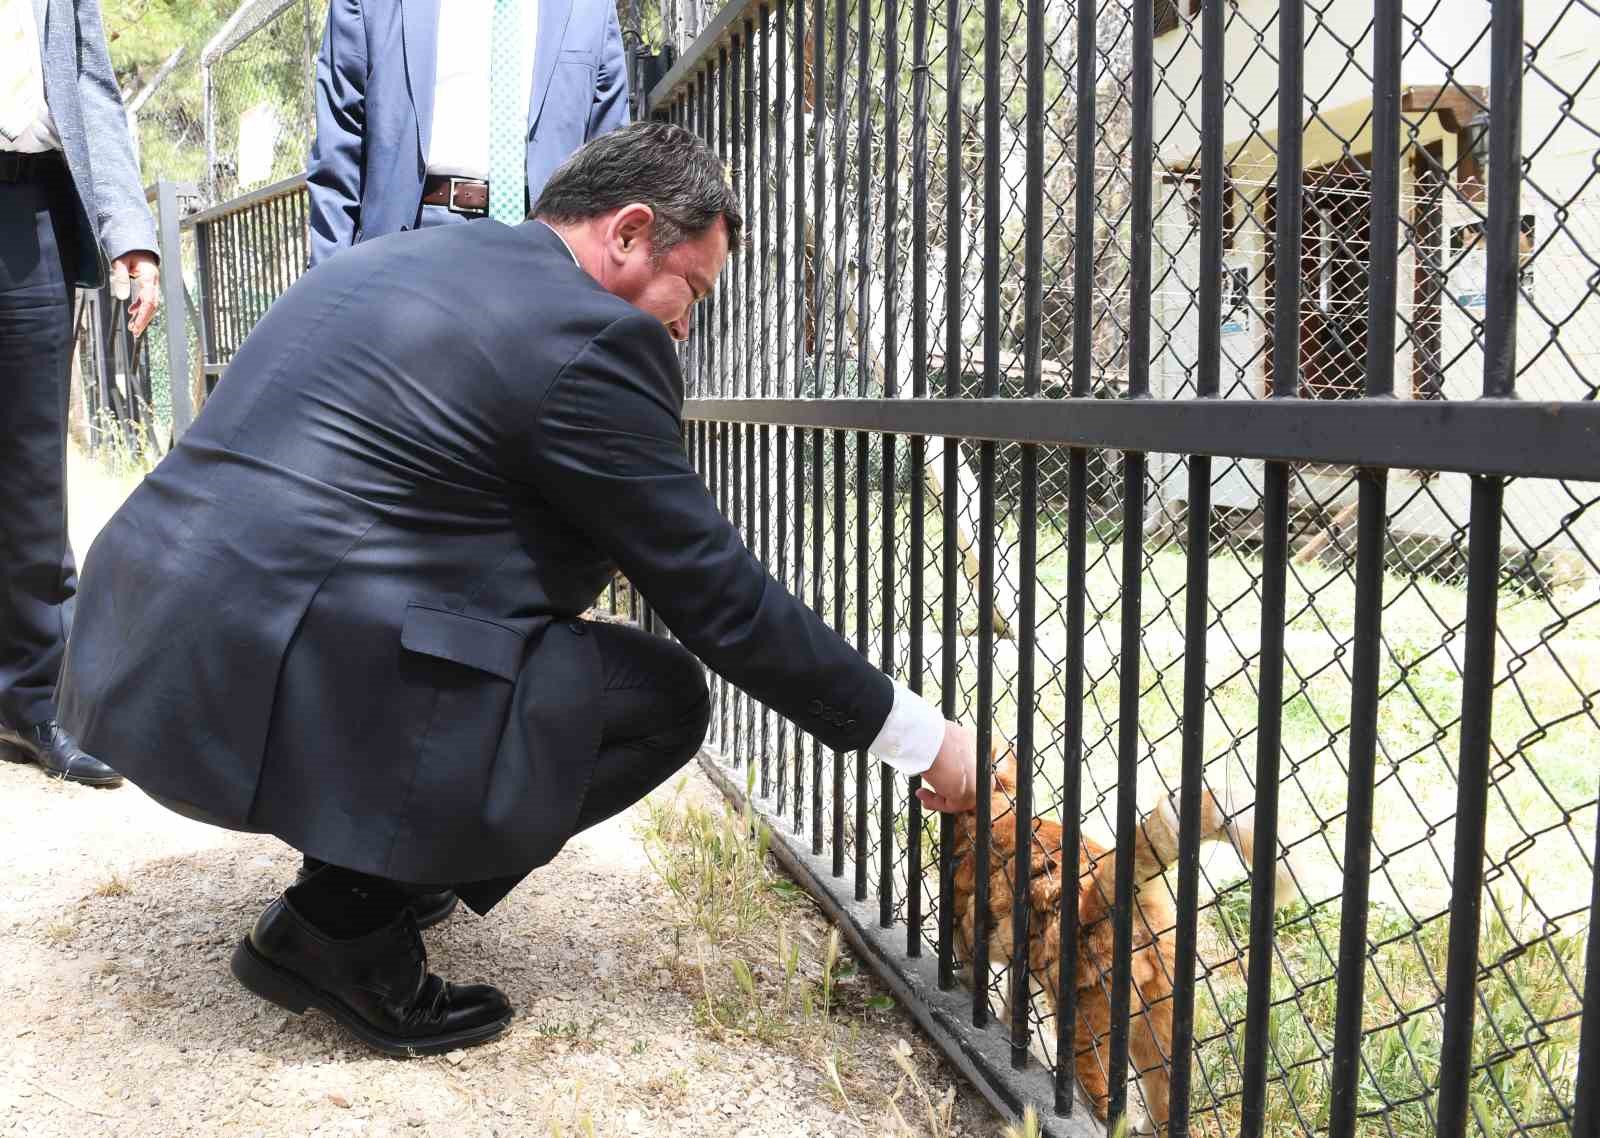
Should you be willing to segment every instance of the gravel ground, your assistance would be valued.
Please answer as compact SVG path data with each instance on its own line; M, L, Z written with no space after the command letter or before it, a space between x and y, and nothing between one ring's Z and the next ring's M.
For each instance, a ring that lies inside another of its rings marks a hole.
M874 1133L899 1072L886 1057L897 1039L910 1039L923 1079L939 1091L958 1082L955 1134L996 1135L1001 1125L981 1098L940 1062L899 1009L858 1014L840 1050L857 1122L829 1089L821 1066L794 1050L747 1041L719 1042L696 1027L697 974L688 967L669 968L678 922L671 897L643 855L633 811L583 835L482 920L462 910L427 935L433 967L451 979L495 981L507 991L518 1011L511 1030L492 1044L438 1058L396 1062L366 1051L321 1014L294 1018L248 994L228 975L227 958L237 940L293 872L296 855L274 839L215 830L170 814L135 789L95 791L46 780L33 767L0 766L0 831L7 835L6 885L0 903L0 1134L37 1136L306 1135L821 1135ZM714 794L697 773L689 788Z
M900 1073L888 1056L898 1039L910 1040L920 1077L938 1095L955 1086L954 1135L997 1135L1002 1121L921 1038L904 1011L857 1008L841 1026L838 1059L850 1101L841 1103L816 1057L815 1037L776 1044L719 1039L699 1026L699 973L678 959L682 918L638 840L639 807L580 836L482 920L463 909L426 935L433 968L451 980L497 982L518 1008L511 1030L491 1044L443 1057L397 1062L369 1052L321 1014L292 1017L245 992L228 974L227 957L258 913L292 877L297 855L275 839L208 828L163 810L132 786L103 792L46 780L36 768L0 763L0 834L5 834L0 914L0 1135L60 1138L255 1135L399 1136L654 1135L738 1136L876 1135ZM71 469L74 545L81 552L131 484L102 478L74 453ZM798 932L816 942L827 936L820 915ZM710 799L715 793L697 772L687 792Z

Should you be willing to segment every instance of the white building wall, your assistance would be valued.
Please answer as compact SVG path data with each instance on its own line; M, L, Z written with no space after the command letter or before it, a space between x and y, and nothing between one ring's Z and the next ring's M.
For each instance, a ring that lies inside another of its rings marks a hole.
M1600 307L1592 283L1600 269L1600 77L1590 80L1600 39L1600 16L1560 0L1527 0L1525 38L1535 49L1536 66L1525 76L1522 140L1527 172L1520 213L1534 216L1534 254L1518 321L1518 397L1526 399L1583 399L1600 386ZM1226 155L1245 215L1224 265L1247 268L1252 287L1249 319L1224 324L1222 386L1227 398L1260 398L1266 386L1267 201L1274 181L1278 86L1276 0L1240 0L1226 12L1225 76L1230 89L1225 111ZM1333 0L1318 17L1308 10L1303 151L1307 169L1370 152L1372 8L1365 0ZM1177 397L1192 389L1198 337L1198 232L1178 193L1157 183L1153 387L1157 397ZM1405 31L1402 88L1455 84L1488 89L1487 0L1407 2ZM1199 18L1156 41L1154 132L1164 169L1184 169L1199 150L1200 23ZM1600 485L1521 480L1507 487L1505 545L1600 551L1600 508L1569 525L1575 506L1600 496ZM1482 390L1482 257L1470 254L1451 266L1441 300L1440 337L1447 399L1474 399ZM1419 494L1409 484L1392 491L1396 532L1447 539L1465 528L1471 487L1465 475L1440 475ZM1254 506L1259 500L1259 463L1218 464L1217 505ZM1440 143L1447 168L1455 167L1457 139L1435 115L1415 115L1402 128L1403 145ZM1476 220L1473 207L1447 187L1440 236L1448 265L1452 230ZM1402 320L1411 317L1414 258L1403 233L1398 277ZM1411 396L1412 354L1403 323L1397 331L1396 395ZM1187 483L1170 462L1155 471L1164 495L1182 501ZM1409 163L1403 163L1402 214L1407 217L1417 195Z

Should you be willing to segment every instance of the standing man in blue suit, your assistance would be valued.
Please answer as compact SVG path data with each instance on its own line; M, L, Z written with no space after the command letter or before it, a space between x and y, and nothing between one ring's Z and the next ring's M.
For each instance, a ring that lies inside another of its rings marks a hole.
M148 325L159 303L155 226L143 192L115 75L110 63L97 0L0 0L0 758L38 764L50 775L88 785L114 787L122 777L83 749L58 722L54 691L73 615L77 576L67 534L65 488L66 423L76 286L96 287L105 279L105 259L118 277L131 278L130 327L137 335Z
M456 223L486 216L514 225L523 221L554 170L587 141L628 124L628 84L622 40L612 0L332 0L317 69L317 133L308 162L312 266L366 239L411 229ZM419 923L425 928L446 918L457 905L452 890L417 891L414 901ZM302 879L323 864L307 856L301 870Z
M492 216L512 224L522 221L554 169L584 143L628 122L628 84L621 33L611 0L332 0L317 70L317 135L308 161L312 265L341 249L387 233Z

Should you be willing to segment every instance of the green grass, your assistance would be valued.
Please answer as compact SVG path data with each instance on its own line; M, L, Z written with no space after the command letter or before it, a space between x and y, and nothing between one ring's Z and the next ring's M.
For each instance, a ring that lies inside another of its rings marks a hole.
M1545 594L1511 583L1499 595L1486 872L1497 902L1485 898L1473 1106L1490 1135L1560 1117L1560 1103L1569 1103L1595 838L1600 728L1600 607L1566 580ZM1466 594L1464 586L1392 566L1384 576L1376 784L1361 1110L1381 1112L1361 1124L1362 1133L1424 1136L1436 1090L1457 788ZM1355 595L1353 571L1314 564L1291 568L1287 586L1286 659L1280 764L1280 833L1307 901L1282 914L1271 1026L1275 1059L1269 1134L1325 1126L1345 830ZM1207 783L1238 807L1255 798L1262 565L1255 547L1218 544L1209 563L1205 766ZM1194 1104L1207 1133L1235 1132L1244 1007L1243 950L1249 918L1243 867L1229 850L1206 847L1202 943L1209 968L1200 988ZM1138 801L1145 810L1180 780L1186 558L1177 543L1146 541L1142 581ZM1083 794L1085 832L1109 843L1116 800L1121 582L1120 529L1113 521L1093 526L1087 550ZM1057 812L1065 715L1067 555L1060 533L1045 522L1039 529L1035 803L1047 815ZM930 497L925 526L923 609L907 611L908 502L896 502L894 586L896 673L907 677L911 624L921 623L925 694L940 699L942 516ZM856 543L856 501L844 502L844 634L855 641L857 596L870 597L868 655L878 659L883 595L881 502L869 500L866 549ZM976 596L958 574L957 717L973 722L977 710ZM1016 733L1017 643L995 641L994 723L1004 737ZM923 832L926 914L934 912L937 822L929 818ZM1002 508L997 545L1002 566L1016 553L1015 517ZM834 582L831 526L824 547L823 612L832 619ZM853 762L847 761L846 817L854 816ZM810 532L805 541L805 598L812 599ZM859 594L856 572L867 566L867 590ZM876 772L867 791L876 818Z
M1498 901L1486 906L1480 949L1483 970L1478 993L1471 1108L1486 1134L1510 1134L1539 1120L1559 1120L1573 1097L1581 1001L1568 976L1581 983L1585 932L1553 930L1532 939L1516 932L1501 913ZM1436 1132L1431 1116L1442 1042L1442 983L1449 922L1441 917L1420 925L1387 905L1374 905L1369 915L1367 961L1358 1110L1372 1116L1358 1123L1358 1133L1425 1137ZM1327 1055L1334 1035L1339 910L1336 904L1312 909L1296 904L1278 914L1268 1073L1282 1077L1268 1088L1266 1133L1294 1133L1326 1127L1329 1104ZM1195 1071L1200 1134L1237 1134L1241 1080L1238 1054L1247 995L1240 970L1221 967L1202 984L1197 1005ZM1248 921L1248 899L1242 890L1219 899L1210 923L1231 926L1242 936Z

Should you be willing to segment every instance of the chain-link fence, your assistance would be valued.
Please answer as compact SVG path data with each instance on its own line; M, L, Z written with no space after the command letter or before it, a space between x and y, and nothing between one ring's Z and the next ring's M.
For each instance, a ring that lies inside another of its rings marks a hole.
M200 58L210 201L219 202L284 179L303 171L315 131L314 67L327 13L327 0L246 0L204 48Z
M957 826L922 816L906 788L858 756L833 755L727 686L716 686L715 742L729 763L748 763L767 819L937 1027L964 965L984 981L965 1018L983 1024L1010 1003L1012 1060L1048 1063L1063 1111L1077 1075L1079 1104L1207 1134L1589 1134L1596 1056L1578 1043L1592 967L1600 676L1600 448L1595 445L1595 135L1593 53L1600 13L1580 2L1400 3L1155 0L1150 5L821 0L815 4L740 4L678 17L705 31L661 89L656 110L710 138L728 157L746 202L750 235L686 345L691 454L759 557L855 644L1018 756L1028 794L995 790L978 823L977 886L961 884ZM1132 888L1133 846L1167 802L1184 818L1175 871ZM1079 905L1058 861L1080 834L1116 856L1123 895L1094 898L1101 856L1080 850ZM1013 888L1053 878L1065 899L1037 910L1011 906ZM1043 848L1020 873L1003 834L1039 822ZM1207 827L1202 786L1255 833ZM994 924L963 953L961 925L992 910ZM1002 1100L1039 1085L987 1072ZM939 965L935 982L918 988L919 952ZM976 1055L983 1040L951 1027L949 1038Z

